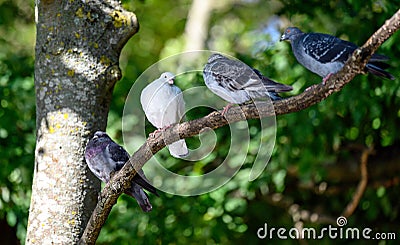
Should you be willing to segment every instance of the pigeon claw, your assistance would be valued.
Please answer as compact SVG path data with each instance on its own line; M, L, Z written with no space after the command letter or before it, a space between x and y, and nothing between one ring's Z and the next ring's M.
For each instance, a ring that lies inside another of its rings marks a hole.
M230 103L224 107L222 112L221 115L224 116L225 116L225 115L228 111L228 110L234 105Z
M149 133L149 137L150 137L154 138L156 134L160 132L168 129L172 127L174 125L170 125L166 126L162 128L160 128L151 133Z
M162 132L162 129L158 129L156 130L148 135L150 136L148 137L154 138L156 134L160 132L161 130Z
M323 78L322 84L325 85L327 80L333 75L333 73L329 73L328 75Z

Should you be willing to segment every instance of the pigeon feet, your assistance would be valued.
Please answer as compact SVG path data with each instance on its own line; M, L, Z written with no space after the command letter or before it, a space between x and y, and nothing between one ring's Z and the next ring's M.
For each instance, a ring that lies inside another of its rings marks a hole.
M167 129L172 127L174 125L170 125L166 126L162 128L160 128L149 134L149 137L153 137L154 138L156 134Z
M325 85L327 80L333 75L333 73L329 73L326 77L323 78L322 84Z
M161 131L162 131L162 129L158 129L153 132L149 134L149 138L150 137L154 138L157 133Z
M324 85L325 87L326 82L333 74L334 73L329 73L328 75L324 77L322 81L322 85ZM305 91L308 91L315 88L317 85L315 85L317 84L313 85L305 89Z
M234 105L230 103L224 107L222 112L221 115L224 116L227 112L227 111Z

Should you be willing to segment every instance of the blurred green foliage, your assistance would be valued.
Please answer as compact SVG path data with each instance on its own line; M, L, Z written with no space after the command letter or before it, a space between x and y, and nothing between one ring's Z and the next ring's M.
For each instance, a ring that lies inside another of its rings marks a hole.
M35 138L34 134L35 124L35 100L33 76L34 66L34 39L35 31L33 23L33 3L28 4L23 1L0 1L0 153L1 157L0 182L0 219L5 219L9 226L15 227L18 237L23 239L25 234L31 189L34 158L34 150Z
M277 136L272 158L261 176L252 182L248 182L248 175L256 153L250 152L242 169L232 180L218 190L200 196L184 197L161 193L160 199L150 195L154 210L147 214L141 212L135 201L123 195L113 209L99 238L98 244L170 244L207 244L239 242L254 244L268 242L257 238L257 230L267 222L269 226L292 228L296 222L287 204L298 204L302 209L338 217L352 197L359 177L341 179L340 177L358 170L360 150L354 150L353 146L374 147L377 151L372 169L382 169L377 173L369 173L373 178L355 212L349 219L348 227L368 227L381 232L396 232L400 230L398 197L400 193L398 178L400 169L385 165L399 160L395 153L400 144L400 99L399 79L392 81L379 79L371 75L359 75L342 90L318 104L300 112L277 117ZM300 26L302 30L329 33L362 45L372 33L397 11L400 1L396 0L367 1L355 0L303 1L223 0L213 1L216 6L211 11L207 42L204 48L228 53L259 69L274 80L293 85L294 91L285 96L296 95L312 84L319 83L321 79L299 65L293 56L289 44L276 42L276 36L266 30L273 18L282 22L277 28L280 33L287 26ZM34 162L35 98L33 81L34 39L33 6L23 2L2 0L0 4L0 150L1 157L0 184L0 219L6 220L9 226L16 227L18 238L24 241ZM156 0L126 1L123 5L136 13L140 22L140 31L126 44L120 62L125 77L115 87L108 123L108 132L122 144L121 119L126 97L135 80L151 65L160 59L184 50L185 40L185 26L192 1L186 0L173 1ZM173 166L175 172L191 170L206 172L215 167L211 162L223 160L229 146L229 127L216 130L218 141L213 155L194 167L185 168L190 164L169 157L166 151L158 153L167 166ZM391 57L389 71L399 78L400 52L399 33L395 33L378 51ZM204 85L200 74L178 84L184 89ZM249 120L251 137L255 140L261 129L257 120ZM189 120L212 111L208 107L188 113ZM314 188L326 185L331 192L318 193ZM196 147L198 139L188 139L189 146ZM305 223L306 227L324 227L317 224ZM289 243L294 241L280 241L275 237L274 242ZM349 240L335 240L341 244ZM330 243L325 238L321 243Z

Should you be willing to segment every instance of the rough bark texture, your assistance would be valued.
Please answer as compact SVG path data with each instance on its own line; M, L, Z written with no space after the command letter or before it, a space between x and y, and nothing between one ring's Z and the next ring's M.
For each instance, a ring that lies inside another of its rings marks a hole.
M349 59L343 69L326 81L326 85L318 84L313 86L313 88L299 95L283 100L274 103L275 110L268 105L264 106L258 104L256 109L254 104L231 108L225 115L225 119L220 112L214 112L202 118L176 125L163 132L156 133L154 138L148 138L146 142L133 154L130 160L130 164L126 164L111 180L105 187L102 192L98 203L91 217L85 232L82 237L81 242L85 244L94 244L107 217L113 205L115 204L118 197L128 186L137 170L142 168L145 163L157 152L170 143L177 140L167 135L178 135L182 138L187 138L199 134L202 129L207 128L215 129L240 120L285 114L299 111L311 106L321 101L326 98L331 94L339 91L358 74L364 73L364 68L370 57L379 47L379 46L391 36L400 28L400 9L377 31L370 38L361 48L357 49Z
M37 115L37 138L35 156L35 167L26 244L73 244L77 243L96 204L100 183L88 169L84 159L84 151L87 140L95 130L105 130L113 86L121 78L121 72L118 66L120 52L126 41L139 29L135 15L122 9L118 1L84 1L36 0L36 26L37 30L35 72L35 82Z

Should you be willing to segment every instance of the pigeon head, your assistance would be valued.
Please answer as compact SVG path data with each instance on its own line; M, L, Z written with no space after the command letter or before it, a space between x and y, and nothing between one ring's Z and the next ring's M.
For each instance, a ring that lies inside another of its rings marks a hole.
M108 136L106 132L101 131L97 131L96 133L95 131L94 137L93 135L92 141L97 144L106 142L108 143L113 140Z
M280 41L284 41L287 40L291 41L295 40L299 36L303 34L303 32L299 29L296 27L288 27L285 31L283 35L281 36Z
M173 73L169 72L165 72L163 73L162 73L159 79L161 79L165 82L166 82L171 85L175 84L174 83L174 79L175 75Z
M93 156L104 150L110 143L111 142L111 138L104 132L100 131L97 131L94 135L92 139L87 143L85 154L89 157Z
M96 131L93 138L109 138L107 134L105 132L101 131Z
M218 53L215 53L211 55L208 59L208 63L211 63L218 59L225 59L227 58L222 55Z

